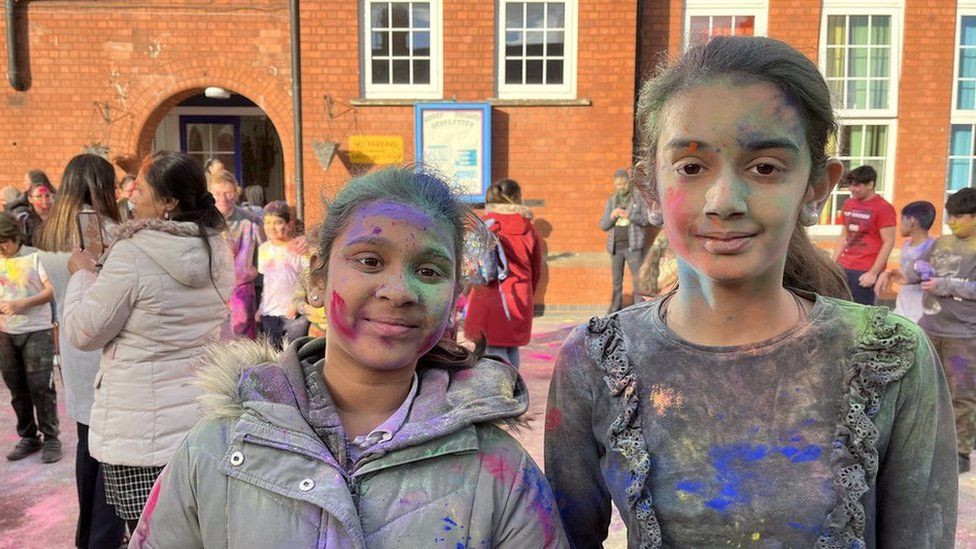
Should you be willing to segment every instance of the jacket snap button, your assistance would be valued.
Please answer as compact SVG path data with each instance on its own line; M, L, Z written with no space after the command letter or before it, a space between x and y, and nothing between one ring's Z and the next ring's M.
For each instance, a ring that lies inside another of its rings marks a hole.
M309 491L313 489L315 484L313 480L308 478L301 481L299 486L300 490L305 492Z
M244 461L244 457L243 453L237 451L233 453L230 458L231 465L237 466L241 465Z

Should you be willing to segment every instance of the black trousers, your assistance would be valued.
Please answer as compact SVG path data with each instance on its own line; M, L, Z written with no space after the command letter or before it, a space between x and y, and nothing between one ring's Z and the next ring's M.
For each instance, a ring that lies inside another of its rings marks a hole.
M54 351L53 330L49 329L22 334L7 334L0 331L0 372L7 387L10 391L12 404L17 420L17 433L22 438L37 438L39 432L47 439L57 439L59 434L59 424L53 375L53 359Z
M79 548L102 549L116 549L121 546L126 526L124 521L118 517L113 506L106 501L104 481L101 463L92 458L88 450L88 426L77 422L78 438L75 472L79 503L79 513L75 545Z
M867 305L875 305L876 296L873 287L865 288L860 285L859 279L866 271L853 270L849 269L845 269L845 273L847 277L848 284L852 294L853 301L860 304Z
M620 250L616 250L612 255L612 275L613 293L611 306L609 312L616 312L622 308L622 299L625 262L630 267L634 288L633 294L635 303L639 294L638 275L643 256L643 250L632 250L627 248Z

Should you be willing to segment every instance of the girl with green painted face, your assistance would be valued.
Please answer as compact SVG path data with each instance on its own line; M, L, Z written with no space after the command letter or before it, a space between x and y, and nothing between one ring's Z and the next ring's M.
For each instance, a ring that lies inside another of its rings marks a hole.
M751 545L773 547L952 547L956 520L956 472L952 415L946 384L928 340L913 323L878 308L850 304L844 278L805 235L841 174L841 163L826 156L826 143L836 131L828 88L814 63L784 43L766 38L720 37L690 49L642 86L638 107L643 175L636 182L646 202L660 204L664 231L679 261L678 288L659 298L592 322L571 333L559 356L550 390L546 440L546 466L568 534L577 547L595 547L606 537L612 500L626 523L629 547L706 547Z
M131 542L131 547L422 547L431 545L511 547L568 547L547 481L523 448L495 423L516 421L528 408L526 386L510 364L480 356L484 349L468 350L446 337L458 292L465 227L479 222L440 178L407 168L391 168L353 179L328 206L326 221L309 243L317 252L312 256L308 300L313 307L326 307L327 337L296 339L280 355L255 342L240 341L216 350L201 376L207 413L163 473Z

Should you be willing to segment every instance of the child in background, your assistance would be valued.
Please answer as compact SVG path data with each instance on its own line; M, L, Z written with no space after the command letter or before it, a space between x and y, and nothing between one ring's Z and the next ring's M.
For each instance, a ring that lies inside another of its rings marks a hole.
M902 208L899 230L901 236L907 239L901 248L899 260L900 272L906 273L913 270L915 262L927 254L935 240L929 236L929 231L935 219L936 213L934 205L926 201L915 201ZM901 285L898 292L894 312L917 322L923 317L923 291L918 283ZM878 296L889 287L892 277L897 275L898 269L883 273L876 282L875 291Z
M283 201L273 201L264 207L263 226L268 240L260 245L258 253L258 272L264 275L264 286L258 313L261 329L275 348L281 349L285 338L290 341L308 334L309 323L301 310L295 307L292 301L302 271L308 267L308 260L291 244L295 237L293 219L288 204Z
M42 451L42 461L47 464L59 461L62 456L53 374L54 339L50 303L53 297L53 289L39 260L37 249L24 245L26 236L16 219L10 214L0 212L0 370L4 381L11 393L12 404L17 418L17 429L20 440L16 446L6 457L11 461L20 460L38 451ZM43 441L38 435L43 433Z
M956 426L959 473L967 472L970 468L970 455L976 442L976 336L976 229L976 188L967 188L954 193L946 202L948 221L952 234L939 237L921 260L917 261L913 270L904 273L907 283L917 283L925 293L926 304L923 316L919 323L929 336L941 361L951 392Z

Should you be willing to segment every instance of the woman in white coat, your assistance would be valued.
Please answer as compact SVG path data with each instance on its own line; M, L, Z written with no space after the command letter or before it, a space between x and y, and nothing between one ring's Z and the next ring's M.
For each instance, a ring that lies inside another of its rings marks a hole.
M154 480L200 415L193 400L198 394L190 385L195 361L205 345L216 340L228 313L226 304L234 282L234 267L220 233L225 223L208 190L202 169L187 155L162 151L147 159L140 170L133 199L134 220L120 226L115 243L99 271L91 254L76 250L68 264L72 274L65 297L64 329L69 341L82 350L103 348L95 389L89 436L90 454L104 464L106 495L120 517L133 527L141 513Z

